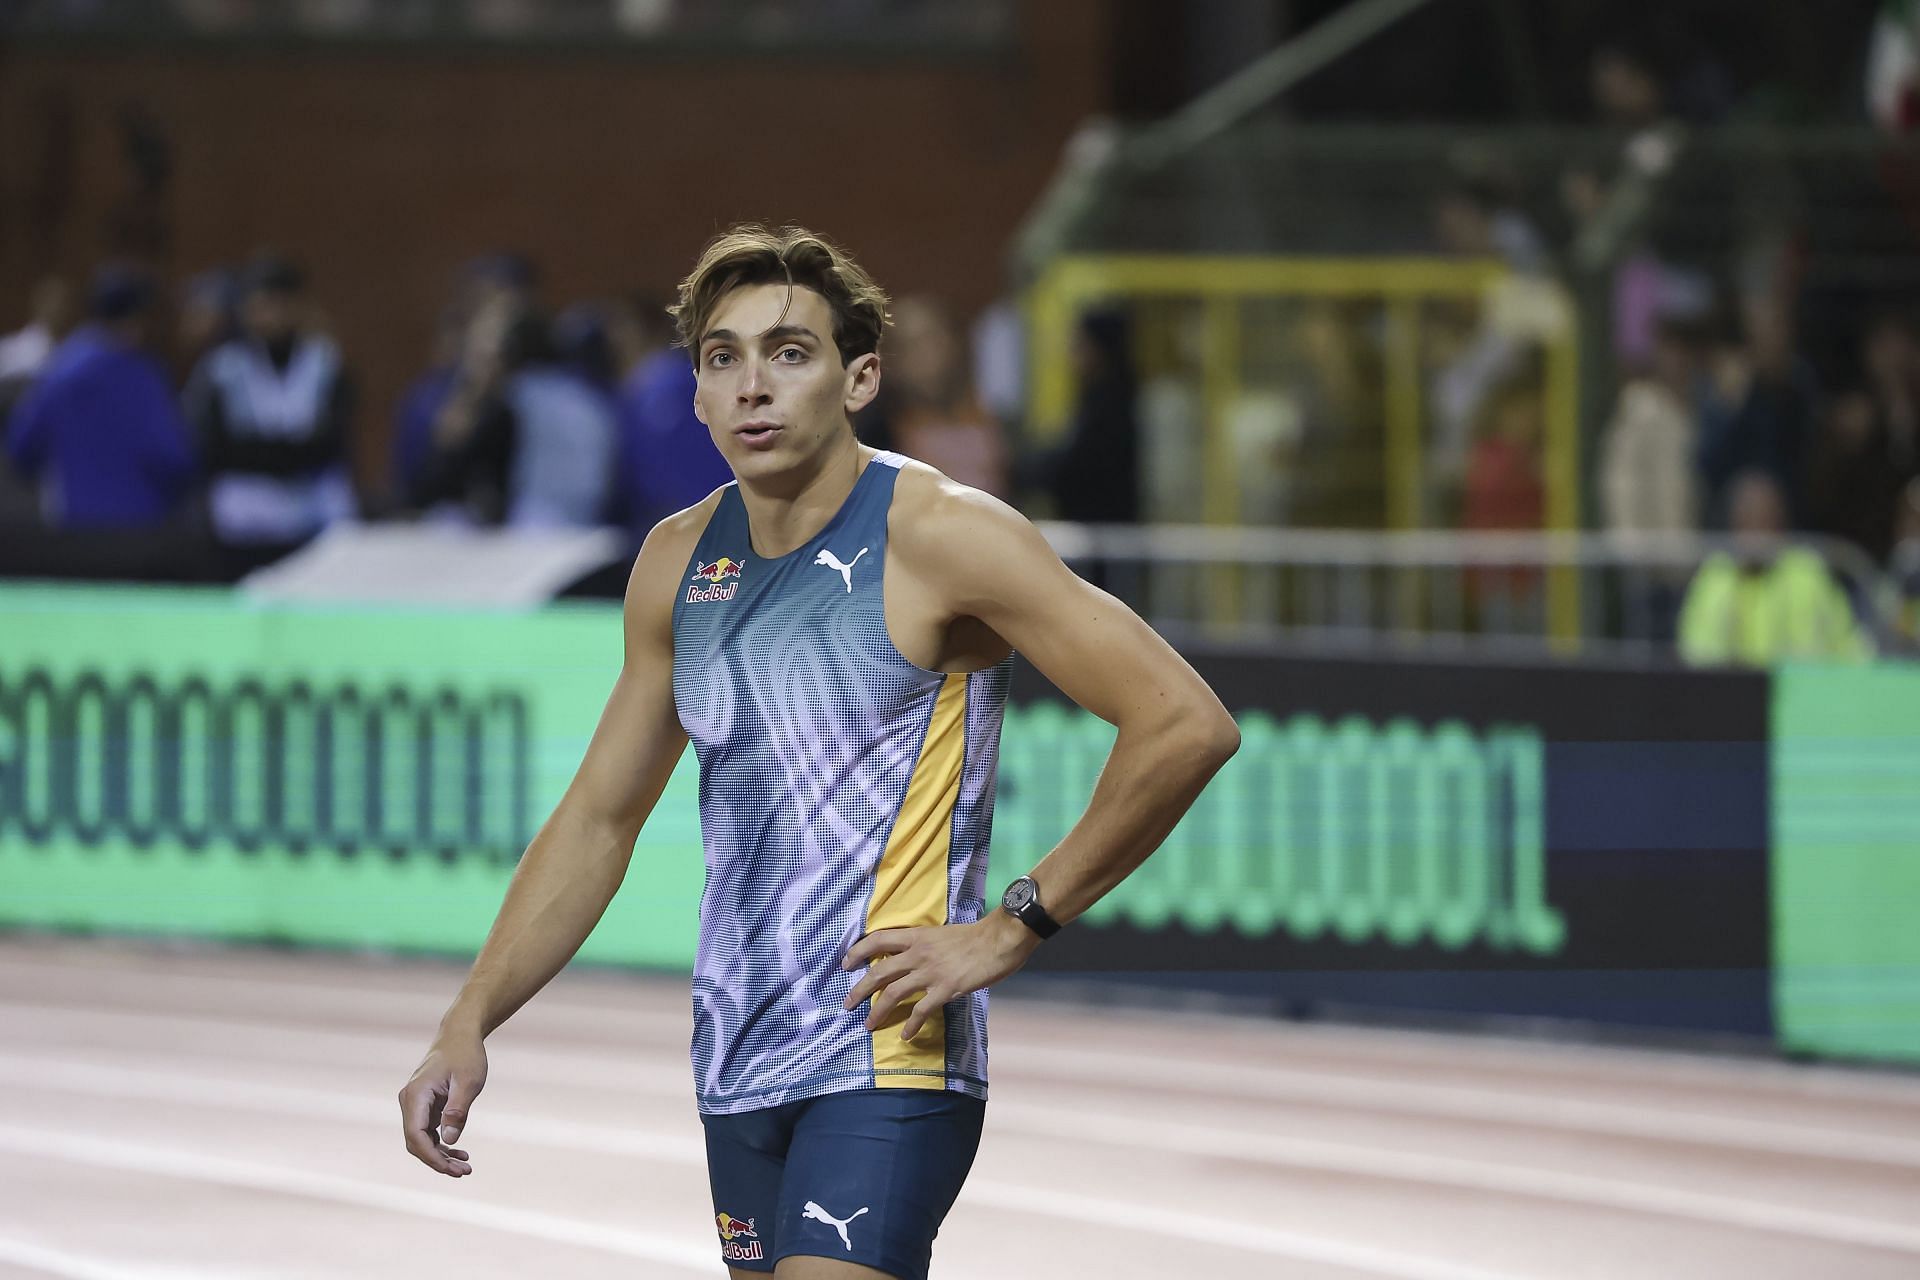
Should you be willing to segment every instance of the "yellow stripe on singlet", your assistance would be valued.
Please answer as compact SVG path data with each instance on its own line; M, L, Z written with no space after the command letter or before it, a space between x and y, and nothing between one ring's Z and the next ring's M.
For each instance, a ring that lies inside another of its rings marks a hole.
M920 754L878 868L867 918L867 930L940 925L947 921L952 818L959 795L965 752L967 674L948 674L939 690ZM939 1089L946 1084L945 1012L935 1011L910 1043L899 1034L912 1006L905 1003L879 1029L871 1033L876 1087Z

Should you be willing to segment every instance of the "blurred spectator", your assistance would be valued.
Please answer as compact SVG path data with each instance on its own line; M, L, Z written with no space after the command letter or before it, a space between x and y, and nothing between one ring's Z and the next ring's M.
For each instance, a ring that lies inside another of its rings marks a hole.
M193 457L174 397L159 364L144 350L157 297L154 283L141 270L109 266L96 274L88 299L88 322L59 344L10 417L6 453L20 476L39 485L42 517L55 526L153 526L172 516L193 479Z
M591 526L606 522L609 514L618 429L612 404L583 375L563 364L539 315L524 311L508 333L506 400L515 425L507 521L517 527Z
M1693 388L1701 367L1699 336L1693 326L1677 319L1663 322L1648 371L1625 382L1602 439L1600 487L1604 527L1610 532L1628 534L1674 534L1695 532L1700 526L1694 461L1699 440Z
M553 340L558 362L606 397L611 403L615 396L623 369L618 363L608 319L608 309L600 303L586 302L566 307L553 321Z
M1890 582L1896 598L1895 618L1901 641L1909 653L1920 651L1920 478L1908 481L1897 504L1892 533L1893 547L1888 564Z
M1817 552L1779 542L1787 530L1787 497L1773 474L1751 469L1736 476L1730 486L1731 524L1739 544L1733 552L1716 552L1702 564L1687 593L1680 620L1679 642L1682 658L1693 665L1739 664L1764 665L1783 658L1860 658L1870 652L1846 596Z
M1513 375L1530 346L1524 335L1504 330L1482 306L1439 308L1434 331L1440 366L1432 381L1431 397L1437 419L1429 459L1432 484L1440 490L1451 491L1463 477L1476 424L1488 395ZM1548 267L1547 256L1537 230L1512 201L1503 199L1494 183L1465 180L1449 188L1437 201L1434 212L1435 233L1442 250L1451 255L1472 259L1499 258L1520 276L1540 273Z
M626 374L618 397L620 506L629 535L636 543L662 518L697 502L734 477L706 427L694 414L696 373L688 350L667 345L646 356ZM664 310L649 309L649 316L665 315Z
M1864 86L1867 108L1877 124L1891 134L1907 135L1920 126L1920 11L1913 4L1896 1L1882 4L1872 26Z
M216 538L233 551L239 568L262 563L311 538L328 524L355 515L355 500L346 465L346 445L354 401L352 384L334 342L310 328L304 274L292 262L265 253L252 262L243 281L239 336L211 351L194 370L183 401L202 446L209 478L209 507Z
M188 380L207 354L238 337L241 282L239 272L218 266L191 278L182 291L174 335L174 361L183 381Z
M1022 465L1023 480L1052 496L1059 519L1089 523L1135 523L1141 518L1137 459L1140 435L1136 411L1136 385L1128 316L1116 309L1095 309L1082 314L1071 351L1077 388L1074 411L1060 443L1030 456Z
M452 503L475 522L528 528L591 526L607 519L617 427L606 400L581 375L561 364L548 323L539 313L501 297L490 301L474 319L454 387L435 422L429 496Z
M7 384L24 384L36 376L48 360L71 319L71 292L67 282L56 275L39 280L32 293L28 323L19 330L0 338L0 404L5 403Z
M401 506L420 511L431 505L430 481L434 452L434 424L454 389L459 371L467 319L451 304L441 314L435 330L430 367L405 389L396 412L393 449L394 481Z
M1499 185L1487 179L1472 178L1455 181L1437 200L1434 213L1436 236L1444 252L1464 258L1498 258L1518 274L1542 273L1550 264L1544 242L1537 228L1515 201L1504 195Z
M1711 297L1709 277L1695 258L1698 248L1661 221L1661 195L1674 173L1687 137L1684 128L1673 115L1657 58L1649 42L1629 38L1600 45L1591 57L1589 88L1597 120L1613 137L1609 152L1578 160L1562 175L1561 194L1573 226L1572 260L1583 271L1611 270L1614 358L1631 369L1650 359L1659 315L1703 307Z
M1701 527L1696 466L1699 433L1695 386L1704 369L1702 335L1691 322L1670 318L1662 323L1648 371L1626 382L1601 441L1599 486L1604 529L1626 537L1692 534ZM1684 572L1632 570L1623 579L1621 601L1626 635L1665 642L1672 640L1685 583Z
M1889 314L1876 317L1866 332L1861 360L1864 385L1838 398L1825 417L1822 435L1816 447L1810 489L1812 528L1852 541L1880 563L1891 549L1897 508L1908 481L1920 473L1920 344L1905 318Z
M1749 295L1741 308L1745 343L1724 342L1717 356L1708 406L1702 410L1700 467L1708 504L1709 524L1717 527L1728 509L1730 480L1744 471L1760 469L1772 477L1785 500L1789 527L1805 525L1807 464L1818 404L1818 388L1811 366L1794 351L1789 309L1774 296Z
M863 438L886 441L886 446L930 465L957 481L1005 498L1008 491L1007 456L1001 423L979 403L972 386L962 332L948 308L933 299L910 296L896 305L883 353L884 373L880 394L861 425Z
M672 345L673 335L663 301L650 294L636 292L604 303L604 320L613 369L613 381L616 389L649 359Z
M429 368L416 378L403 394L396 413L393 462L395 486L402 507L423 511L444 495L435 486L445 478L434 475L435 426L456 390L464 384L471 393L479 385L461 377L462 369L497 360L505 319L517 310L534 305L538 282L537 270L526 256L506 250L483 255L464 264L455 276L450 299L438 317ZM477 342L468 342L477 325L487 331Z
M1461 527L1469 531L1532 531L1543 526L1545 499L1540 452L1543 433L1543 406L1538 391L1524 381L1509 384L1490 397L1478 435L1469 457L1463 488ZM1502 634L1527 628L1536 622L1540 599L1540 578L1536 569L1481 569L1469 573L1469 593L1485 629Z
M1010 431L1018 432L1027 412L1026 357L1026 332L1020 306L1014 298L1001 298L983 309L975 319L971 332L974 385L982 406Z

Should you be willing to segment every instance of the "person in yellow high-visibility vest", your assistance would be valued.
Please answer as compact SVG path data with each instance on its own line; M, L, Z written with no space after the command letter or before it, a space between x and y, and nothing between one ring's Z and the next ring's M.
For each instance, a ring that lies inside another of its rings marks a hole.
M1688 588L1680 617L1679 646L1682 659L1693 665L1763 665L1782 658L1860 659L1870 656L1872 649L1856 620L1850 602L1818 554L1806 548L1774 545L1786 528L1784 496L1773 477L1755 470L1738 476L1730 487L1730 519L1734 533L1754 545L1735 553L1717 552L1704 561Z

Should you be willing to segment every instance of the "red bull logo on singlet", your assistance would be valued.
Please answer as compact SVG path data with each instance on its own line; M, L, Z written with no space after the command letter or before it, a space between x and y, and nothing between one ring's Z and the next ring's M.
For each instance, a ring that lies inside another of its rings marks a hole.
M688 587L686 603L694 603L730 600L736 594L743 563L723 554L711 563L696 562L696 568L691 576L693 584ZM724 581L730 578L735 581Z

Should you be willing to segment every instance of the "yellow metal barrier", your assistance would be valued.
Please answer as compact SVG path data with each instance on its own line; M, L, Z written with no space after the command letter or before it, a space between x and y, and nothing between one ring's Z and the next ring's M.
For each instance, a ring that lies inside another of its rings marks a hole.
M1428 304L1469 304L1503 313L1504 322L1541 351L1543 423L1542 464L1547 529L1569 531L1580 528L1577 347L1570 306L1554 284L1517 277L1501 263L1408 257L1350 258L1122 255L1064 257L1051 262L1026 297L1030 361L1029 424L1042 439L1061 431L1073 408L1071 345L1078 316L1091 305L1190 302L1200 307L1199 401L1203 435L1200 441L1201 518L1209 524L1235 524L1241 520L1238 461L1225 419L1245 385L1246 303L1315 300L1378 305L1380 310L1381 476L1385 525L1397 529L1426 528L1433 520L1426 500L1425 453L1428 431L1423 362ZM1550 632L1561 649L1577 648L1582 625L1577 570L1550 570L1545 599Z

